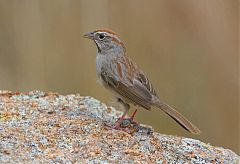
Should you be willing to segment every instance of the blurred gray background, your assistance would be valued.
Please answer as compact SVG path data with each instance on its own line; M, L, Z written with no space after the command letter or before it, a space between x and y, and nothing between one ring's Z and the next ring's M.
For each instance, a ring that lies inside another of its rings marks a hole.
M79 93L83 95L92 96L110 105L114 105L111 95L101 86L97 82L95 72L95 62L96 46L91 42L81 37L83 33L88 32L100 27L110 28L116 32L125 43L128 54L146 73L158 92L161 98L177 109L202 130L202 134L198 136L189 135L160 110L154 109L150 112L145 110L140 110L136 118L140 122L153 126L156 131L167 134L189 136L217 146L223 146L239 153L239 137L240 133L238 104L239 100L238 94L239 88L238 74L239 0L233 0L170 0L157 0L153 1L143 0L123 0L119 1L101 0L85 0L81 1L73 0L0 0L0 89L23 92L33 90L54 91L63 94L70 94Z

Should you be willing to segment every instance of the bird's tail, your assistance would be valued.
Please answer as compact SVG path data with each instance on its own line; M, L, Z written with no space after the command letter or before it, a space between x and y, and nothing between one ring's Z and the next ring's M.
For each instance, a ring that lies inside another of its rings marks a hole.
M178 112L173 108L164 102L163 101L159 101L156 103L156 107L160 108L162 110L166 113L172 118L180 125L185 129L191 133L194 134L198 134L202 132L194 125L189 121L181 114Z

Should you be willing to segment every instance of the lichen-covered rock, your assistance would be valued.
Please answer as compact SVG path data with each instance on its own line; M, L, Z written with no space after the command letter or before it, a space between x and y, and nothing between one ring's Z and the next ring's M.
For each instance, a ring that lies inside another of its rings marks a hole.
M47 93L36 91L25 93L13 93L6 91L0 91L0 163L83 163L153 163L238 163L240 158L230 150L212 146L194 139L165 135L153 132L151 128L144 125L137 127L129 125L129 129L132 129L130 134L122 131L118 131L107 128L104 123L113 123L122 113L113 109L90 97L82 97L79 95L70 95L64 96L54 93Z

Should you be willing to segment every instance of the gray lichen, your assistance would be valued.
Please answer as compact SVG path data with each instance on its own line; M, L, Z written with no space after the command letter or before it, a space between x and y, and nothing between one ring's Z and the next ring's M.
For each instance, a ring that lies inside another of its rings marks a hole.
M106 127L105 123L111 124L122 114L113 108L108 107L99 101L90 97L83 97L79 95L70 95L64 96L54 93L46 93L39 91L35 91L27 93L13 93L6 91L0 91L0 163L20 163L24 162L45 163L139 163L214 163L238 163L240 157L230 150L212 146L194 139L165 135L154 132L152 128L144 125L137 126L128 126L132 129L130 134L120 131L113 130Z

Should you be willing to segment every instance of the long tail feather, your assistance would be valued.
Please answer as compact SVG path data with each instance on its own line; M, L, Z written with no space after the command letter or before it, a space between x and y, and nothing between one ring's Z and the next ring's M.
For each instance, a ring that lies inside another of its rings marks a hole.
M178 112L173 108L164 102L162 101L158 101L156 104L156 106L162 110L166 113L172 118L180 125L185 129L191 133L194 134L198 134L202 132L194 125L189 121L181 114Z

